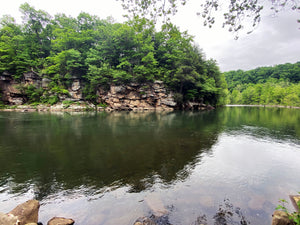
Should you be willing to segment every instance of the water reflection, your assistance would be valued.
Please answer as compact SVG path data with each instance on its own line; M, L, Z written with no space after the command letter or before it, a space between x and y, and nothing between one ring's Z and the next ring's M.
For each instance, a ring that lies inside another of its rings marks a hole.
M62 210L65 217L75 218L77 224L99 225L122 224L132 224L138 217L151 214L151 208L145 199L155 200L153 193L169 211L170 224L196 224L202 218L198 216L205 214L207 224L214 224L220 203L229 198L234 208L240 207L242 211L235 215L240 223L244 217L253 224L270 224L271 214L277 204L277 200L298 191L300 184L299 173L300 167L299 163L300 117L299 110L264 108L241 108L224 108L209 112L137 113L97 113L79 114L59 113L55 114L23 113L0 113L0 211L9 211L18 203L34 197L42 201L41 221L45 222L52 216L60 215ZM223 209L227 210L225 202Z
M268 138L280 141L290 141L298 145L300 144L300 113L299 109L277 108L245 107L228 107L220 110L220 115L222 115L227 131L234 132L236 134L240 134L240 132L256 137L261 138Z
M9 192L13 193L26 192L28 188L28 183L35 185L35 197L40 200L63 189L75 189L83 185L87 187L87 195L113 184L119 186L130 185L130 192L138 192L150 188L159 178L163 184L167 186L178 180L183 180L188 176L198 154L204 151L208 151L215 142L220 129L218 118L210 113L187 114L179 113L160 114L154 113L109 113L76 115L60 114L56 115L35 113L31 114L2 113L0 136L1 145L0 154L0 161L1 167L0 171L1 183L6 184L8 176L10 184L15 183Z

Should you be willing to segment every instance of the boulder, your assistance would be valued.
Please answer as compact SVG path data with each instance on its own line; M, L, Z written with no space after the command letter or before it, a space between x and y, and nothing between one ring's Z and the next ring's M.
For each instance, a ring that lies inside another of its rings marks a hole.
M17 217L11 214L5 214L0 212L0 225L19 225L20 223L20 222Z
M169 221L169 219L167 215L161 216L157 217L159 216L152 215L149 217L143 217L139 218L135 221L134 225L171 225Z
M174 100L172 96L168 96L168 97L161 100L161 103L167 106L174 107L176 106L176 102Z
M20 222L20 225L24 225L28 223L38 223L38 213L40 205L38 201L36 200L28 200L30 201L26 201L26 202L19 205L11 211L8 213L17 217Z
M165 207L162 201L160 196L158 194L152 193L145 197L145 201L146 203L153 213L154 216L157 217L161 217L168 214L168 210Z
M272 216L272 225L292 225L294 224L293 221L292 221L288 218L288 214L282 211L278 211L278 210L274 212Z
M293 205L297 212L300 212L300 209L298 203L299 205L300 199L300 195L290 195L290 199L291 199Z
M53 217L52 219L48 221L47 225L72 225L76 222L72 219L69 219L61 217Z
M42 87L42 79L36 72L32 71L29 72L25 73L24 72L23 77L24 81L23 81L25 84L26 85L30 84L36 86L34 87L38 88Z
M76 91L80 90L81 87L80 80L74 80L72 84L71 89L72 91Z
M42 78L42 88L45 88L43 89L48 88L49 83L50 85L51 79L46 78Z
M147 217L143 217L138 219L137 219L135 223L133 224L136 225L157 225L157 223L151 219Z

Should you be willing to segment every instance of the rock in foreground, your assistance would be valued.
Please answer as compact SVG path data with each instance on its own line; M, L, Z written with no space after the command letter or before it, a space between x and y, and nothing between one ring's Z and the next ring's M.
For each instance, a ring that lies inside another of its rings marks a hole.
M16 225L20 224L20 223L17 217L11 214L5 214L0 212L0 225Z
M20 222L20 225L24 225L28 223L38 223L38 214L40 205L38 201L36 200L29 200L24 203L19 205L11 211L8 213L17 217Z
M293 221L292 221L288 218L288 214L282 211L275 211L272 216L273 217L272 220L272 225L292 225L294 224Z

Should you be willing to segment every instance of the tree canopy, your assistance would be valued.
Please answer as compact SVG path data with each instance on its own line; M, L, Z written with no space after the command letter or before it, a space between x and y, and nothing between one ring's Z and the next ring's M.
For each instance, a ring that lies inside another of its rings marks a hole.
M225 72L224 75L225 75L230 93L230 103L235 104L263 104L295 106L300 106L300 61L294 64L288 63L271 67L262 67L247 71L240 70Z
M243 20L251 18L253 28L257 26L261 19L261 13L264 8L269 8L275 13L276 13L283 9L289 9L297 11L300 11L300 0L269 0L265 2L256 0L230 0L226 1L218 0L203 0L199 2L199 8L196 12L203 20L204 26L212 27L216 20L215 12L222 9L223 15L223 27L227 27L229 31L236 32L244 27ZM122 7L128 11L128 16L134 16L138 15L156 20L160 17L162 17L164 22L170 20L170 15L173 15L177 13L179 7L187 4L191 0L164 0L160 1L156 0L116 0L122 2Z
M193 38L186 32L181 32L175 25L165 22L160 31L156 31L155 26L152 21L137 16L124 23L116 23L109 19L104 20L87 13L81 13L75 18L62 14L58 14L53 17L43 10L38 10L26 3L20 6L23 17L23 23L19 26L11 16L3 17L0 21L0 73L9 73L19 80L25 72L34 71L40 76L51 80L48 90L39 91L40 101L57 101L60 93L67 93L66 89L71 85L71 80L75 78L81 79L85 84L85 99L90 100L95 99L96 91L99 86L108 86L112 84L125 84L131 82L143 83L158 80L162 81L184 101L194 100L212 104L224 104L225 98L224 87L226 90L226 82L215 61L206 59L201 49L193 43ZM37 101L36 97L31 101Z

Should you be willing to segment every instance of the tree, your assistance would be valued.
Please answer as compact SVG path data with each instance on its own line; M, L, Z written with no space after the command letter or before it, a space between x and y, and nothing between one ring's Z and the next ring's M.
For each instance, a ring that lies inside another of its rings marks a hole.
M24 35L23 35L21 26L16 24L14 18L8 16L4 16L0 21L1 28L0 33L0 73L6 72L13 75L16 78L20 78L22 74L28 70L31 64L29 57L29 53Z
M4 17L0 22L0 73L8 73L18 78L22 78L23 73L33 70L43 77L50 79L47 90L37 90L32 87L27 88L25 93L31 102L40 101L55 104L60 98L68 95L68 90L74 78L80 79L84 88L83 94L85 99L97 104L99 87L104 90L111 85L121 85L133 82L147 85L156 80L163 81L170 91L174 93L180 103L192 101L216 105L226 104L227 87L224 75L220 73L219 68L214 60L206 60L204 54L200 48L194 44L193 37L186 32L181 32L178 27L169 22L164 24L159 32L156 31L153 21L137 16L124 23L115 23L111 20L101 20L97 17L82 12L75 18L61 14L52 17L45 11L37 10L26 3L20 6L23 16L23 25L17 25L12 17Z
M263 2L259 2L258 0L231 0L227 2L227 6L223 16L223 27L228 27L228 30L232 32L236 32L243 28L243 20L246 18L251 18L253 27L257 26L261 19L261 13L264 8ZM122 2L123 8L127 10L130 16L140 15L145 17L149 17L156 21L161 16L165 22L169 20L171 15L175 15L180 5L184 5L190 0L164 0L160 1L154 0L116 0ZM210 27L214 24L216 19L213 13L220 9L220 5L223 5L224 10L224 1L220 0L203 0L199 2L199 12L196 13L204 19L204 26L208 26ZM270 0L268 1L271 5L270 9L275 13L279 12L282 8L300 11L300 4L299 0Z
M27 46L29 56L32 61L31 66L36 68L40 67L42 63L39 59L49 56L50 52L51 36L50 15L46 12L42 10L37 10L29 5L28 3L25 3L20 6L20 10L23 15L23 19L24 27L23 25L25 42Z

